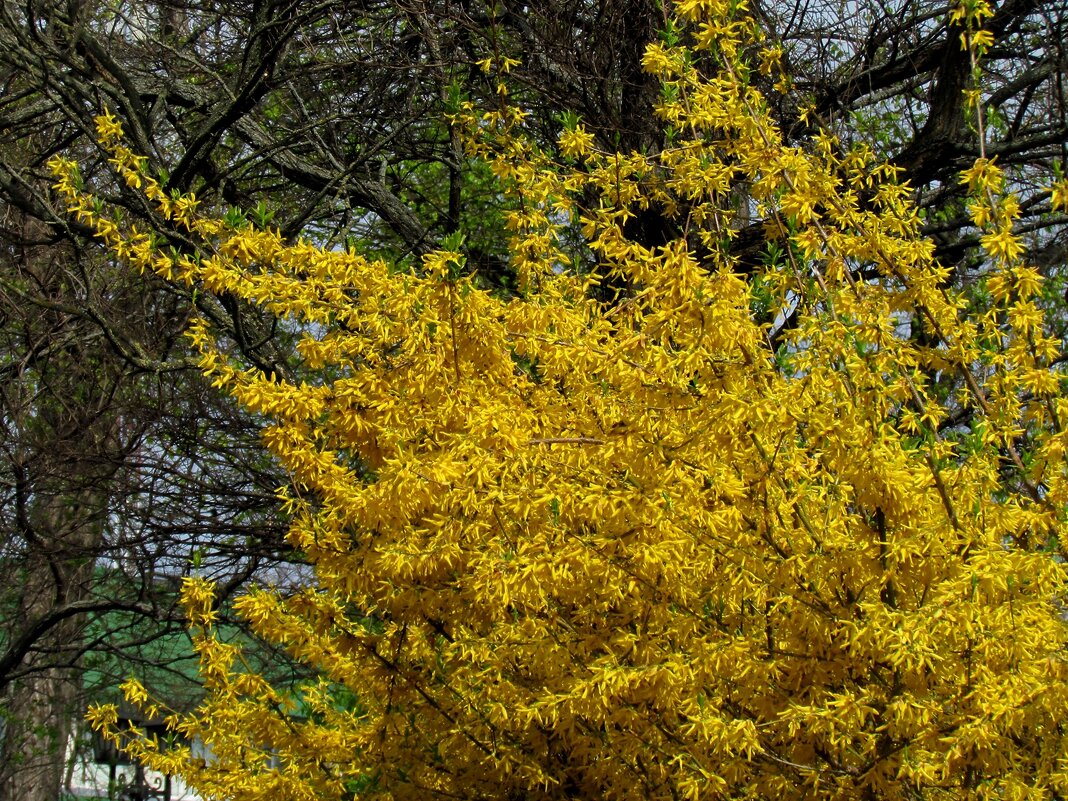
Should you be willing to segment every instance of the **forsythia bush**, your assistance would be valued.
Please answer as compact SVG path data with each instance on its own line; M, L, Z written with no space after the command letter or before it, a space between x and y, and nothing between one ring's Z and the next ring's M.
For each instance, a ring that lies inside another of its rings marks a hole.
M194 197L167 194L123 143L119 121L105 114L98 131L119 175L203 248L203 257L162 249L158 236L122 225L82 188L74 164L56 159L57 189L117 257L176 282L261 305L301 333L299 383L245 368L203 320L191 330L205 370L251 411L272 419L263 441L291 474L289 542L315 566L315 582L295 594L253 589L237 605L258 636L282 645L318 677L293 687L272 687L214 634L212 587L193 577L183 591L207 695L192 714L162 711L132 679L126 696L167 718L173 733L206 742L214 759L195 760L188 749L115 729L115 707L94 708L90 720L150 767L180 774L204 796L231 799L395 799L1056 798L1068 793L1068 678L1064 546L1068 406L1061 342L1047 336L1043 278L1021 259L1013 196L996 164L982 158L964 174L988 264L980 287L956 292L922 236L909 193L869 151L821 135L804 148L786 147L749 79L749 55L773 72L777 53L738 1L682 0L662 41L648 47L645 66L664 83L659 108L668 142L657 155L599 152L582 123L571 121L550 154L523 136L524 113L501 93L493 111L461 106L471 157L488 160L508 201L517 296L505 299L478 288L457 248L436 251L415 272L202 215ZM766 220L767 259L744 276L729 257L740 187L751 212ZM676 217L687 236L651 250L623 235L626 219L650 205ZM562 232L578 228L604 274L629 289L612 305L592 300L590 275L573 264ZM955 10L963 46L982 56L982 1ZM1052 203L1064 209L1068 185L1054 185Z

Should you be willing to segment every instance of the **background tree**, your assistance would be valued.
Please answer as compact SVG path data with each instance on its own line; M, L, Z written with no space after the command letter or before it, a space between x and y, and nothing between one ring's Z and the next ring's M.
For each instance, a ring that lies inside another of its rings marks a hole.
M256 428L206 390L178 338L189 312L189 296L170 293L146 294L142 285L85 243L54 214L39 175L40 161L57 143L26 123L41 111L41 94L26 90L27 76L11 71L4 106L13 124L5 129L5 248L0 288L4 361L2 494L4 595L0 671L4 724L0 798L55 799L62 788L67 743L89 697L110 693L132 667L152 653L152 641L180 631L174 583L199 550L201 567L235 587L280 551L279 529L270 517L278 475L260 455ZM87 670L98 684L84 685ZM62 140L70 129L52 131Z
M180 630L174 583L200 551L201 569L236 587L279 549L279 527L269 517L279 476L259 454L256 428L209 392L197 375L172 355L185 318L181 299L149 296L119 265L102 262L100 254L62 245L49 231L22 216L23 225L8 242L0 294L4 353L2 485L4 583L0 667L4 722L3 794L10 798L54 798L60 789L65 749L86 697L100 697L136 664L144 643ZM88 669L104 679L104 686L81 686ZM8 207L9 221L21 217ZM150 359L158 369L145 370Z
M441 58L442 34L384 4L322 4L309 11L293 3L194 4L4 3L1 35L5 89L2 113L5 146L0 179L9 221L5 275L7 372L18 379L7 398L8 549L13 595L5 615L7 648L0 663L8 699L5 794L23 799L56 797L67 724L81 702L72 695L86 664L102 652L122 655L108 675L138 657L128 621L121 632L108 631L117 608L144 615L166 633L174 594L152 581L187 569L191 556L236 588L280 545L269 514L280 479L256 447L257 427L204 390L177 335L190 314L191 296L156 283L147 294L85 244L90 231L65 223L53 210L42 165L59 147L84 147L90 176L103 164L92 137L92 108L109 99L137 117L139 142L170 172L173 187L192 187L221 207L233 203L271 215L290 234L363 236L403 254L426 251L429 225L441 233L456 229L460 165L443 157L456 144L432 107L440 107L449 72ZM273 372L288 369L274 342L281 334L232 297L200 295L197 305L227 329L251 362ZM70 545L59 521L53 529L17 516L35 502L65 508L81 529ZM137 197L114 186L112 198L150 224L158 221ZM87 425L104 429L99 453L88 447ZM196 249L170 229L173 247L192 254ZM55 422L45 415L49 402L70 419ZM288 187L286 204L272 202L281 186ZM102 582L101 568L121 578ZM437 191L443 165L447 192ZM78 512L90 500L94 516Z
M1065 261L1065 220L1063 212L1052 212L1042 177L1056 173L1068 155L1064 81L1067 60L1064 45L1065 10L1061 5L1027 1L998 4L984 28L991 38L979 76L943 6L935 3L865 4L847 9L815 4L782 12L758 6L758 14L785 45L785 67L794 80L785 98L848 143L865 141L903 170L900 175L917 191L917 203L924 217L924 233L936 241L938 257L954 267L952 281L973 284L986 268L978 246L980 236L966 210L968 188L955 177L978 157L996 158L1020 198L1020 228L1031 259L1048 277L1061 278ZM969 91L975 91L984 126L981 136L965 104ZM807 127L784 111L780 121L786 131L805 133ZM842 20L836 25L827 24L832 16Z

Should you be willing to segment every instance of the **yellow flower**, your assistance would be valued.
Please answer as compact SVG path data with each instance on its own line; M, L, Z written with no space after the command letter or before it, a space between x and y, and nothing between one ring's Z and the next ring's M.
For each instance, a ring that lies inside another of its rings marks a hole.
M96 125L97 134L102 143L110 143L121 139L123 135L123 129L121 124L117 118L111 114L110 110L106 110L103 114L97 116L95 121Z
M119 688L126 700L136 705L140 705L146 703L149 698L148 692L140 682L134 677L129 677L121 684Z
M1068 210L1068 179L1062 179L1051 186L1051 204L1054 211L1063 211Z
M981 237L981 245L987 253L1005 263L1013 262L1022 254L1024 247L1019 238L1012 233L1011 228L1003 228L986 234Z
M572 128L563 130L557 139L564 157L577 158L583 156L590 152L594 143L594 137L586 129L581 123Z
M1002 183L1002 174L1000 168L996 166L993 159L977 158L971 167L961 172L960 181L968 186L969 191L974 192L984 189L989 189L993 191L999 191Z
M196 626L207 626L214 622L217 616L217 612L214 608L214 591L211 583L204 579L197 577L185 577L182 582L180 598L184 610L191 625Z

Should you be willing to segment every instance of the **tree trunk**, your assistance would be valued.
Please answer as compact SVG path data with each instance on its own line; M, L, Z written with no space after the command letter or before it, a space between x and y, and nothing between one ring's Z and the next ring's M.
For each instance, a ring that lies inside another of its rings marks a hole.
M67 747L75 717L84 714L80 657L85 615L68 613L72 606L90 597L95 554L99 548L106 513L107 483L115 462L107 457L114 446L114 424L99 418L88 421L67 409L60 420L49 409L39 416L37 430L53 435L50 459L38 449L25 474L31 490L27 512L22 519L27 547L23 555L17 619L8 636L40 631L11 675L2 701L5 729L0 770L0 801L57 801L63 781Z
M73 722L84 713L81 655L84 642L85 615L73 613L91 594L95 563L102 544L111 480L122 461L120 426L123 417L120 394L121 368L109 355L106 341L79 323L76 317L47 304L20 304L8 297L0 308L13 321L8 330L21 330L21 338L6 343L24 353L15 380L0 389L2 478L11 490L5 494L4 534L0 544L0 714L4 729L0 749L0 801L57 801L63 782L68 742ZM64 286L76 280L69 252L62 248L24 247L10 252L12 274L26 283L33 282L45 297L58 297Z

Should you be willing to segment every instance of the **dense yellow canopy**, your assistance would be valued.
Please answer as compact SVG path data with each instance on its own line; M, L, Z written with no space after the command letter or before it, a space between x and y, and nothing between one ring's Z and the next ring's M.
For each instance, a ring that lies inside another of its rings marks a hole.
M208 695L195 713L171 715L172 729L210 745L213 763L112 731L113 707L95 708L90 717L151 766L179 773L205 796L238 799L670 799L1051 798L1068 793L1063 723L1068 717L1063 529L1068 492L1062 343L1046 335L1041 276L1021 259L1013 198L995 163L981 158L964 176L990 265L981 302L952 289L892 168L825 135L800 148L785 146L748 78L747 52L774 73L779 55L738 2L678 2L672 36L648 48L645 64L665 85L658 113L673 133L659 154L600 152L580 122L564 128L555 155L533 146L503 85L494 111L464 106L455 122L469 131L469 156L489 161L510 207L510 263L520 277L519 293L506 299L479 288L458 250L437 250L415 271L226 223L200 211L194 197L167 195L124 145L118 120L102 116L99 133L119 175L202 243L205 259L165 253L150 235L117 224L78 184L74 164L56 159L57 189L118 257L177 282L257 303L301 331L299 383L247 369L200 320L191 331L207 372L249 410L272 420L263 441L291 474L289 542L315 566L315 583L294 595L256 589L237 604L258 635L285 648L320 677L298 687L273 688L245 667L238 650L214 637L211 587L191 578L183 590ZM749 212L766 220L768 259L744 276L729 256L740 187ZM625 219L650 203L677 215L689 237L650 250L624 236ZM588 276L572 266L563 230L581 230L585 248L630 290L613 305L592 300ZM962 45L981 57L986 5L960 6ZM755 307L757 288L773 320L796 314L796 326L774 347ZM932 387L939 374L956 375L948 396ZM128 682L130 699L152 705L138 683ZM1056 185L1052 201L1063 209L1068 187ZM913 336L916 319L933 336Z

